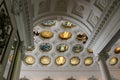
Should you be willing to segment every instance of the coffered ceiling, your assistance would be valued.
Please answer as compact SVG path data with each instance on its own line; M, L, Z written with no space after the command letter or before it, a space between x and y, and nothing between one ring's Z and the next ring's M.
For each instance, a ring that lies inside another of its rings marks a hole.
M107 0L103 1L105 0L95 0L97 1L93 0L89 1L85 0L73 0L75 1L69 0L34 0L36 1L32 1L32 3L34 7L34 21L36 21L40 19L41 17L46 16L53 16L53 15L57 17L57 16L61 15L59 16L64 16L64 15L68 17L72 18L78 21L82 24L83 24L84 28L85 26L87 31L88 29L89 35L94 31L92 30L96 27L95 26L99 20L101 15L107 6L108 5L108 1Z
M114 17L113 14L116 14L120 12L116 10L120 7L119 6L120 1L118 0L65 0L30 0L32 1L27 0L23 1L24 2L18 0L18 2L21 2L23 6L21 7L23 11L23 17L24 15L23 21L24 23L24 17L27 26L25 26L25 34L34 33L32 32L36 33L31 37L34 38L34 42L35 48L30 51L31 50L26 50L25 53L22 63L21 73L20 78L25 76L31 80L42 80L48 77L49 76L55 80L65 80L71 77L76 78L76 80L86 80L89 78L94 77L98 79L98 80L102 80L98 64L97 63L94 58L94 50L91 49L97 46L93 46L102 37L101 35L104 35L106 39L107 37L106 33L109 34L110 33L109 29L108 31L105 29L109 28L108 24L113 24L108 22L113 20L109 18ZM109 53L111 55L109 59L107 60L107 64L111 72L113 78L116 77L120 79L118 72L119 73L120 73L119 54L115 54L114 50L115 48L120 46L120 39L111 49ZM81 39L81 41L76 38L78 34L78 33L83 32L81 33L86 35L84 37L86 40L85 44ZM77 54L73 51L73 47L77 44L79 44L79 48L78 46L76 47L81 49L80 50ZM68 22L67 25L71 24L71 23L76 26L75 27L67 26L72 28L64 28L63 23ZM117 26L115 29L112 25L110 29L111 31L113 28L117 31L115 33L114 29L112 33L112 30L111 33L115 34L120 28ZM56 47L61 44L64 44L61 49L62 52L58 51ZM52 26L53 27L49 26L49 20L56 23L52 25ZM69 48L64 53L65 43ZM26 39L28 43L31 38L27 35L27 39ZM41 24L45 21L48 21L47 25L45 25ZM71 34L71 36L67 37L63 34ZM119 21L119 18L113 22L117 24L117 20ZM102 48L102 50L105 46L105 44ZM61 35L63 36L62 38L61 39ZM100 45L96 45L99 46L101 49ZM105 34L102 32L106 32ZM47 49L45 48L43 47L47 47ZM112 37L108 38L111 39ZM88 51L89 48L89 53Z

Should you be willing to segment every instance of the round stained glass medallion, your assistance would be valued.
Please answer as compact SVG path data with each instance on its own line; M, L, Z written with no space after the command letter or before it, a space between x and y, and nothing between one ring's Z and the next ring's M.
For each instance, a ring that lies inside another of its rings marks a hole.
M85 65L88 66L92 65L93 63L93 58L91 57L87 57L84 62Z
M63 27L68 28L72 28L77 26L75 25L71 22L67 21L68 22L64 22L63 25L62 23Z
M43 31L41 32L40 33L41 37L46 38L44 39L49 39L53 37L54 33L50 31Z
M44 26L50 26L50 27L56 24L57 23L53 20L45 20L47 21L43 21L42 24Z
M33 56L27 55L24 60L25 60L25 63L29 65L33 65L35 62L35 58Z
M80 53L84 48L81 44L77 44L73 46L72 51L75 53Z
M59 37L64 40L70 39L72 37L72 33L70 32L63 32L59 34Z
M47 56L42 56L40 59L40 63L43 65L47 65L51 63L51 58Z
M80 58L78 57L72 57L70 60L70 64L73 66L77 66L80 62Z
M113 57L109 60L109 64L112 65L116 65L118 62L118 58L117 57Z
M61 66L65 64L66 62L66 58L62 56L58 56L56 59L56 64L59 66Z
M68 50L69 46L65 44L61 44L57 45L57 50L60 52L64 52Z
M43 51L47 52L51 50L52 49L52 45L48 43L43 43L40 45L40 49Z
M120 53L120 46L118 47L116 47L114 51L117 55L118 54Z

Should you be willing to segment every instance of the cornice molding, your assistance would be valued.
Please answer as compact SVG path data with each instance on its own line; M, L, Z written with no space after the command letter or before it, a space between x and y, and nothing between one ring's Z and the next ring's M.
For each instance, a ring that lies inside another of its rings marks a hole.
M91 47L91 45L93 45L97 40L98 36L102 30L110 20L113 15L114 13L115 15L116 9L117 11L119 4L120 6L120 0L114 0L111 5L108 9L106 13L103 14L103 17L99 24L95 26L99 26L98 27L94 33L94 34L91 39L87 47Z

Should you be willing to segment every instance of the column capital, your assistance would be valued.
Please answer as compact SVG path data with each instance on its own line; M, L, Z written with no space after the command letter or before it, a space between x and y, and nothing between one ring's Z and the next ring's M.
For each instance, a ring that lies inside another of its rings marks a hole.
M95 57L95 61L103 60L106 61L109 57L108 53L100 53L96 56Z

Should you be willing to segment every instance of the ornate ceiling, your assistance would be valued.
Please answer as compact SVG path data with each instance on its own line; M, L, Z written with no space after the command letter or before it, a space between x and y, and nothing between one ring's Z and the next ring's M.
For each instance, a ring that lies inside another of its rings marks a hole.
M79 80L85 80L89 78L94 78L94 76L100 80L102 80L101 77L98 64L96 62L93 53L95 53L96 48L100 48L100 50L104 48L112 37L109 38L105 34L109 34L109 33L113 34L113 35L120 29L117 25L117 27L111 26L109 30L106 29L109 28L110 23L107 23L111 21L112 21L111 17L115 18L114 17L113 15L118 8L120 1L118 0L73 0L34 0L28 1L30 0L24 0L23 2L18 0L19 1L15 3L21 2L21 4L25 6L21 6L20 4L19 6L22 12L23 9L23 19L25 24L25 28L22 29L24 29L26 34L25 35L23 40L26 40L26 44L31 45L33 44L31 42L34 37L34 42L35 48L32 50L26 50L25 55L22 62L21 74L20 77L24 77L25 76L30 79L33 80L42 80L48 77L49 76L53 79L59 80L64 80L69 78L72 76ZM120 66L119 61L119 48L115 49L114 51L115 48L120 46L120 39L111 49L109 53L110 56L108 60L107 59L107 64L109 68L112 72L113 77L119 76L118 75L118 74L114 72L119 71ZM103 46L102 41L106 41L102 38L108 38L108 40ZM21 13L16 9L12 11L16 14L15 12ZM101 40L101 44L102 46L98 46L100 45L99 40ZM114 22L117 24L117 18ZM95 46L97 45L94 43L99 43L99 45ZM116 12L116 17L119 12ZM34 35L31 35L33 31ZM112 31L110 32L110 30L114 30ZM22 31L21 34L23 34ZM62 74L65 73L67 74ZM61 78L62 75L62 79Z
M46 18L46 15L49 19L49 17L54 15L57 18L62 19L62 16L64 16L72 18L78 21L78 25L79 24L81 23L82 25L88 33L89 36L93 30L95 27L95 26L99 20L103 10L107 7L108 3L108 1L107 0L103 1L105 0L98 0L94 1L94 0L89 1L85 0L74 0L76 1L68 0L35 0L37 1L33 1L32 3L34 7L34 11L33 16L34 14L34 20L35 22L39 20L40 20L41 17L45 16ZM60 14L60 18L59 16Z

